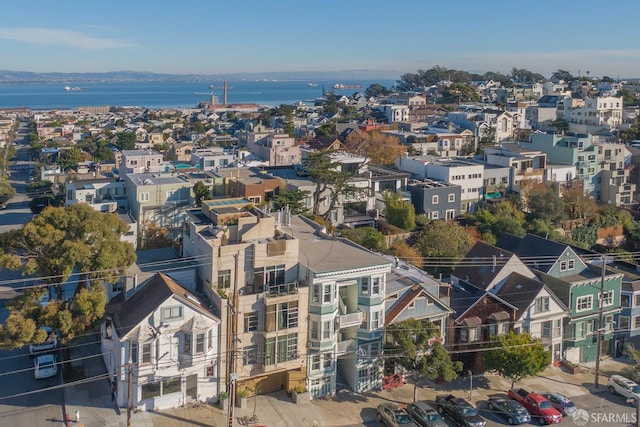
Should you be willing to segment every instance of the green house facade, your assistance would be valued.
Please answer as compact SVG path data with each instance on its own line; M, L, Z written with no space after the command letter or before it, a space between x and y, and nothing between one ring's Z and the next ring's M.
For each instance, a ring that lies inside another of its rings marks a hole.
M513 252L523 259L527 259L537 276L569 309L570 315L564 320L563 358L576 363L596 361L597 350L598 330L602 332L601 355L611 355L615 352L613 341L614 318L620 311L621 290L623 274L607 271L603 281L601 266L596 262L586 264L578 254L568 245L529 234L522 238L509 235L502 237L497 245ZM602 310L602 326L598 321ZM601 286L603 290L601 299Z

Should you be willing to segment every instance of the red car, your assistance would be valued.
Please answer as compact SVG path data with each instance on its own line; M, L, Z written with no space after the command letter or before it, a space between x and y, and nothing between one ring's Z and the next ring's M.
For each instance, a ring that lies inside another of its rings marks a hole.
M552 406L551 402L541 395L536 393L529 392L523 389L512 389L508 391L508 397L518 402L526 408L533 418L538 418L542 424L547 424L558 423L562 421L562 414Z

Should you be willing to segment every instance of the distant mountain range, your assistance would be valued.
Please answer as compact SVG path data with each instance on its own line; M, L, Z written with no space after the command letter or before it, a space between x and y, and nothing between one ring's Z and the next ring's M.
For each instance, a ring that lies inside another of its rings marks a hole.
M264 79L275 80L328 81L373 80L395 80L400 78L400 72L384 70L351 70L328 72L311 71L303 72L275 72L253 73L205 74L170 74L134 71L121 71L94 73L41 73L22 71L0 70L0 83L10 84L31 83L65 83L69 82L78 83L105 82L147 82L160 81L205 82L225 80L260 80Z

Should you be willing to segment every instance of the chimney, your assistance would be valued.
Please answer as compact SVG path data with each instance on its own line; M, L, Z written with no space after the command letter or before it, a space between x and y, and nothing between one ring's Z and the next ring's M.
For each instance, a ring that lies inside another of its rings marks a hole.
M224 87L223 94L223 103L226 107L227 103L227 82L228 81L224 80L223 87Z
M497 259L496 255L493 255L493 262L492 273L495 272L496 267L497 263Z

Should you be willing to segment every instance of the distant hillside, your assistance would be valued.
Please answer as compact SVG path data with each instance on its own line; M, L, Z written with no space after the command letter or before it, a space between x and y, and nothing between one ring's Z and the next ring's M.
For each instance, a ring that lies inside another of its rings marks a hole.
M130 82L173 81L196 82L201 81L206 82L220 80L259 80L263 79L280 80L324 80L328 81L371 80L379 79L384 80L392 80L399 79L400 73L395 71L373 70L350 70L330 72L294 72L235 73L225 74L169 74L132 71L119 71L99 73L39 73L22 71L0 70L0 83L62 83L73 82L74 84L96 82Z

